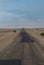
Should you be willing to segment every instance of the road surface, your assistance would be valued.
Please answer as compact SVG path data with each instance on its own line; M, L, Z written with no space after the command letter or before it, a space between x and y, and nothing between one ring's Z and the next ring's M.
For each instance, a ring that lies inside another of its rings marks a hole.
M1 52L0 53L0 65L4 65L2 64L7 65L44 65L44 56L41 50L37 44L37 43L33 38L32 36L27 34L27 32L23 29L22 29L18 36L17 36L15 40L14 38L14 41L6 48Z

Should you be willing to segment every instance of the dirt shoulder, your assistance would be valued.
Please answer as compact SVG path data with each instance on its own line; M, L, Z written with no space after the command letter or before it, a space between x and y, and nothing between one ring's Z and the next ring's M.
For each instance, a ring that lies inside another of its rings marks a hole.
M30 34L39 41L42 46L44 46L44 36L41 36L40 33L44 32L44 29L27 29L28 34Z
M20 31L15 32L17 33L12 32L0 33L1 37L0 35L1 39L0 37L0 53L3 49L4 51L4 47L5 48L11 44L19 33Z

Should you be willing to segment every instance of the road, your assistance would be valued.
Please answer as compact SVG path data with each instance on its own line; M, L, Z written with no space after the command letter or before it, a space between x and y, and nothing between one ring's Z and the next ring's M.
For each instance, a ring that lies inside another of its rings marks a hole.
M33 38L32 36L27 34L27 32L23 29L22 29L18 36L17 36L15 40L14 38L14 40L8 47L3 50L4 51L0 53L0 65L3 65L4 62L4 65L44 65L44 57L41 50L37 44L37 43Z

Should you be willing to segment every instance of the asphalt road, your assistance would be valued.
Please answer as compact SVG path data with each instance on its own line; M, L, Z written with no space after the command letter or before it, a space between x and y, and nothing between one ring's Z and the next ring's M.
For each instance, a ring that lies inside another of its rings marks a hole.
M18 36L17 36L15 40L14 38L14 41L6 48L0 53L0 65L44 65L44 58L41 52L42 52L37 44L37 43L33 38L32 36L27 34L24 29L22 29Z

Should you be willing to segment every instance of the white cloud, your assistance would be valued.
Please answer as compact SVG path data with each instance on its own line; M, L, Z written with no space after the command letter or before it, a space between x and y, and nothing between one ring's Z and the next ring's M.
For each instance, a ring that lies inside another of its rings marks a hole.
M19 24L17 21L17 26L19 27L30 28L42 28L43 27L44 29L44 20L36 21L38 22L30 20L22 18L20 19L19 20Z
M11 16L12 14L5 11L0 11L0 16L2 17L7 16Z
M1 23L0 21L1 26L0 24L0 27L5 28L5 27L8 28L13 28L11 27L18 28L42 28L43 27L44 29L44 20L40 20L40 19L36 22L34 21L22 18L18 18L18 21L8 22L7 21L2 23L1 25Z
M8 17L6 16L10 17L8 16L18 18L22 16L24 16L24 14L18 14L10 12L4 11L0 11L0 17Z

